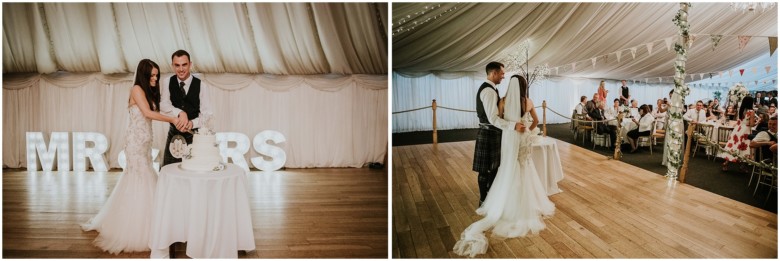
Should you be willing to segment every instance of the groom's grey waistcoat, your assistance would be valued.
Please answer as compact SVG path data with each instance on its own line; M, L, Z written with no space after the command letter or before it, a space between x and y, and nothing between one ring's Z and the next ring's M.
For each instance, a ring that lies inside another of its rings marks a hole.
M482 124L490 124L484 108L482 100L480 98L480 94L483 89L488 88L492 90L496 93L497 97L499 94L497 90L492 87L489 83L485 82L480 86L480 87L477 93L476 100L477 108L476 108L478 119L479 117L479 122ZM498 104L493 105L498 107Z
M197 78L193 77L187 93L183 93L179 85L176 75L173 75L170 79L169 87L170 99L173 106L186 112L189 120L197 118L200 111L200 102L199 98L200 86L201 81ZM170 125L175 128L174 124Z

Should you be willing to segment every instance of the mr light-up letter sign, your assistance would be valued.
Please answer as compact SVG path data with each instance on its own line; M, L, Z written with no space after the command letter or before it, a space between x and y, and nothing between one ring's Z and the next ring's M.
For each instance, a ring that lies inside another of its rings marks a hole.
M52 132L47 146L42 132L26 132L27 160L27 171L38 171L38 159L40 159L42 171L52 171L56 153L57 171L70 171L69 137L67 132ZM73 132L73 171L87 171L87 158L95 171L107 171L108 169L104 155L109 146L107 137L101 133L91 132ZM265 130L256 135L253 140L253 149L262 156L251 158L252 165L263 171L274 171L283 167L286 161L286 154L284 150L267 142L272 141L275 145L286 141L285 137L277 131ZM216 139L219 144L220 154L226 163L229 157L233 163L249 172L249 167L244 157L249 150L250 140L245 134L233 132L216 133ZM154 148L150 151L155 170L159 170L160 164L155 160L161 151ZM124 169L126 165L126 158L124 150L119 153L118 164ZM229 147L229 143L234 143L236 147ZM263 156L271 159L266 160Z

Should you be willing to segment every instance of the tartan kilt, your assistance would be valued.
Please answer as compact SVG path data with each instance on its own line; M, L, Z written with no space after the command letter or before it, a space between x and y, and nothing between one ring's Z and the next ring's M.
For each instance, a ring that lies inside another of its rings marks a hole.
M495 171L500 164L501 139L502 135L501 130L491 126L490 129L480 128L478 131L475 148L472 171L480 172Z

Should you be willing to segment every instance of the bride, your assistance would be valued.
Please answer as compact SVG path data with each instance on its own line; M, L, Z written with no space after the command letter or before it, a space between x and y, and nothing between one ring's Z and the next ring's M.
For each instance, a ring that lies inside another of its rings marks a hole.
M159 113L160 94L159 87L159 66L148 58L139 62L129 101L128 108L130 119L127 130L125 149L127 160L126 170L121 175L109 198L99 212L81 228L86 231L97 230L99 234L94 243L100 248L111 253L149 251L149 237L151 226L151 213L154 195L156 188L157 175L154 171L150 154L152 139L151 120L163 121L177 124L179 119L165 116Z
M542 218L554 215L555 205L547 198L547 194L537 174L530 156L532 144L540 141L538 122L533 103L528 97L528 85L525 78L514 74L510 79L506 97L502 101L504 105L503 116L507 121L522 122L530 128L522 134L514 131L502 131L501 156L501 164L497 172L495 180L482 206L478 208L476 212L485 217L473 223L462 232L460 240L456 243L453 249L457 255L473 257L487 252L488 240L485 235L485 231L492 229L492 236L502 238L525 237L529 232L536 234L545 228ZM499 105L499 114L501 114L501 105Z

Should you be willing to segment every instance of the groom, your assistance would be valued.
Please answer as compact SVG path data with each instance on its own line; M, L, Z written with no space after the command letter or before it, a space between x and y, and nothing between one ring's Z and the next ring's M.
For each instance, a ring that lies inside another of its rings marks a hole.
M476 98L476 105L477 115L480 122L475 147L473 166L473 171L478 172L478 183L480 191L480 199L479 204L482 205L495 178L500 162L501 143L502 131L509 131L514 130L520 132L525 132L525 126L519 122L509 122L499 117L498 112L499 94L496 87L504 77L504 65L498 62L490 62L486 67L487 81L479 87Z
M160 111L163 114L172 117L178 117L182 123L179 127L171 123L166 142L163 162L163 166L173 163L181 162L181 159L174 158L170 152L169 147L172 139L175 135L179 135L183 136L188 144L192 143L193 135L188 131L198 129L201 125L199 116L213 115L209 97L208 86L199 79L191 75L190 70L192 65L189 53L183 50L178 50L172 54L172 68L176 74L169 79L167 87L163 85L166 83L162 80Z

